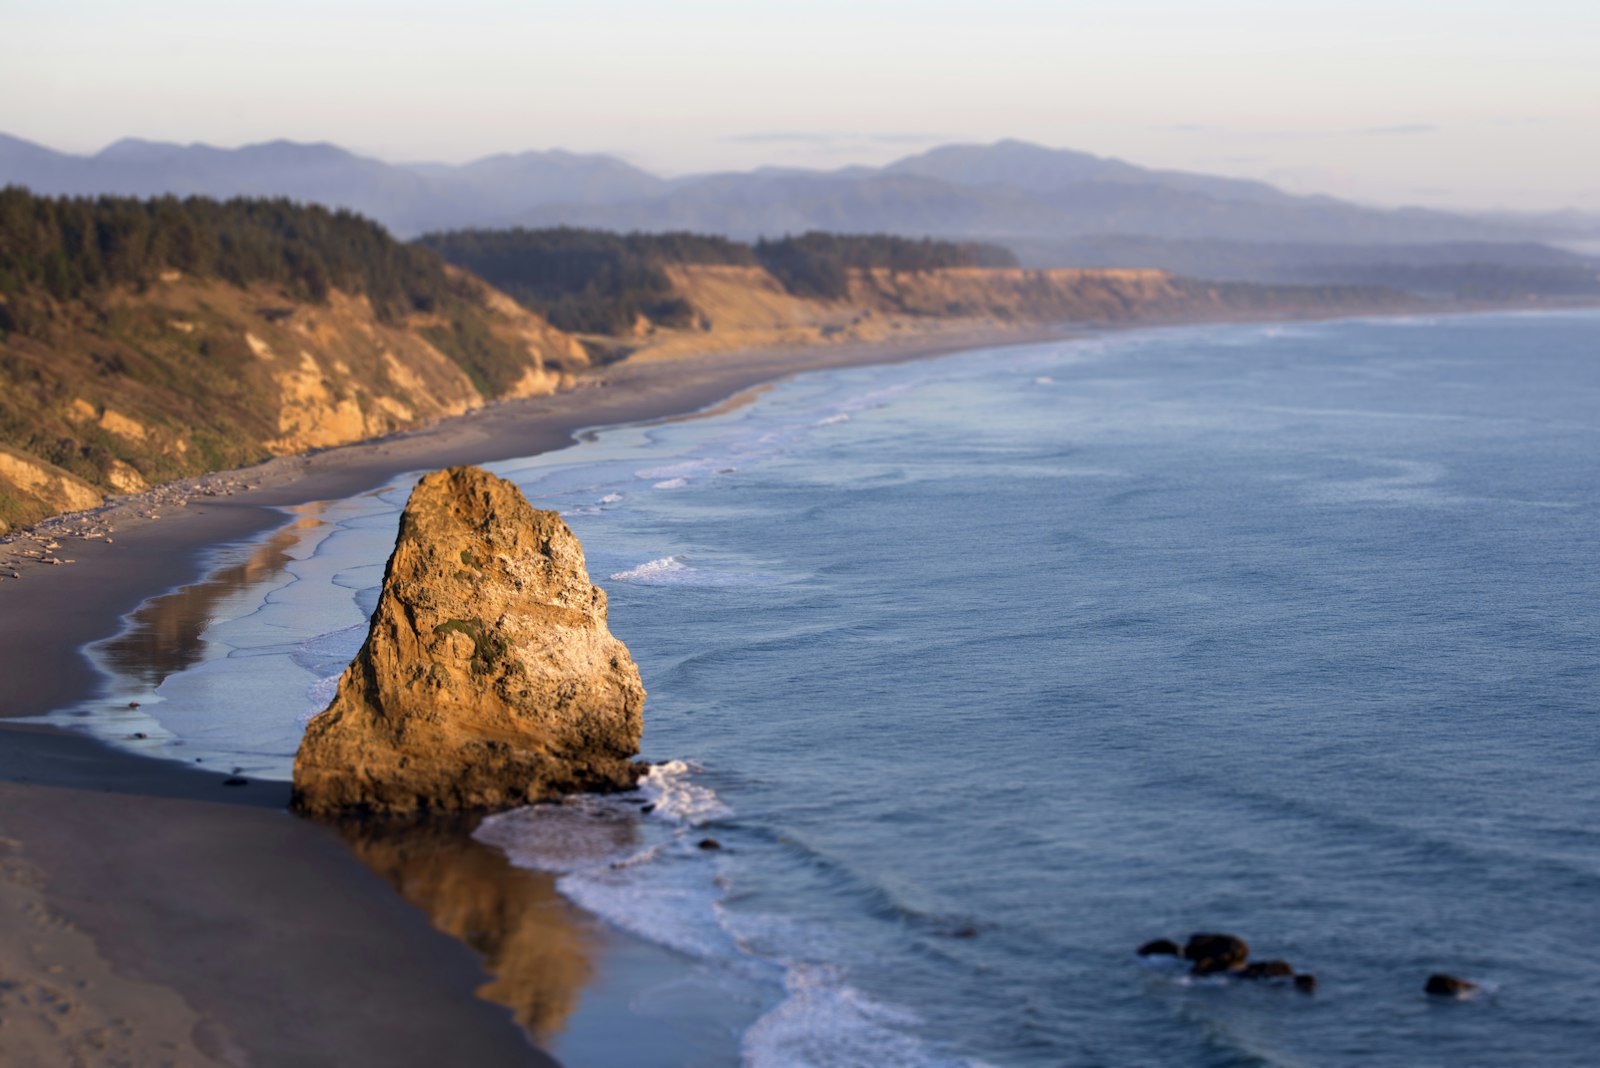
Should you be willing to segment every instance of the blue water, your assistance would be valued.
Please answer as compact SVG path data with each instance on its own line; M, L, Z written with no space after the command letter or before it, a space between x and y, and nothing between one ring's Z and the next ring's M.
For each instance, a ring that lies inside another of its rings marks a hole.
M800 377L728 415L604 432L565 452L496 466L540 505L563 509L611 601L611 629L631 647L647 686L645 756L675 764L650 785L661 807L627 856L548 851L570 811L535 810L494 819L480 834L522 863L557 869L572 900L694 962L695 982L744 1013L718 1053L697 1050L692 1063L1079 1065L1591 1065L1600 1039L1600 723L1600 314L1572 313L1157 330ZM283 775L303 720L357 644L405 486L331 507L289 573L212 625L212 655L153 689L143 714L162 731L147 746L206 745L208 757ZM1226 930L1320 978L1318 993L1187 977L1133 956L1143 940ZM1480 981L1476 999L1443 1003L1420 992L1432 970ZM633 1063L678 1063L658 1048ZM261 696L239 699L235 671Z

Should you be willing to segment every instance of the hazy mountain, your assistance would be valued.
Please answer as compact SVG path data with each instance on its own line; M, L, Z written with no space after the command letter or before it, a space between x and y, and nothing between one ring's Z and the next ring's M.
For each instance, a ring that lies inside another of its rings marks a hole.
M625 229L689 228L747 238L813 229L890 232L1009 240L1111 233L1165 238L1274 242L1370 243L1516 240L1528 236L1515 225L1420 209L1379 210L1320 196L1293 196L1260 182L1141 168L1122 161L1005 140L994 145L947 145L876 170L857 168L839 172L762 171L684 179L656 198L613 204L605 212L571 203L534 206L521 219L529 224L569 223Z
M819 230L1033 241L1115 234L1164 240L1343 245L1553 240L1569 226L1581 235L1592 216L1564 215L1479 217L1420 209L1383 210L1320 196L1294 196L1261 182L1140 167L1124 161L1010 140L987 145L947 145L878 168L852 167L830 172L772 168L665 180L612 157L552 151L493 156L466 165L385 163L330 145L278 141L231 150L128 140L88 157L59 153L13 138L0 137L0 183L17 183L41 193L276 195L350 208L373 217L401 235L468 227L569 224L624 230L686 229L744 238Z
M463 166L433 164L395 165L355 154L333 145L275 141L233 149L124 139L91 156L73 156L0 134L0 184L19 184L41 194L206 195L221 198L236 196L279 196L353 210L378 221L404 237L435 228L501 224L533 205L554 201L597 202L646 196L666 186L666 182L612 158L554 151L495 156Z
M665 180L609 156L577 154L559 150L494 155L462 166L429 163L408 165L404 168L445 188L467 192L486 205L485 214L514 215L527 210L530 204L565 203L580 205L608 204L643 199L661 194L670 184Z

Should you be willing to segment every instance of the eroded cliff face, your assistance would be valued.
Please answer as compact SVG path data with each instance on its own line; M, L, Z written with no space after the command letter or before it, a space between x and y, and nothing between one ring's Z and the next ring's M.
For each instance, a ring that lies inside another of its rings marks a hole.
M629 761L638 749L645 692L627 649L608 631L606 595L589 581L580 544L556 512L534 509L514 485L477 468L458 467L422 478L407 504L366 643L341 678L334 702L310 723L295 760L293 806L309 814L408 814L431 810L493 811L574 792L630 789L642 769Z
M131 493L177 478L389 434L469 411L495 399L554 393L590 363L583 345L484 284L456 273L460 293L451 308L397 319L378 315L367 298L332 289L320 303L292 300L268 284L236 285L169 272L142 290L113 289L86 301L58 303L30 334L0 331L0 414L18 454L73 478L0 477L0 521L21 527L56 512L92 507L104 493ZM82 483L97 491L93 499L73 489Z

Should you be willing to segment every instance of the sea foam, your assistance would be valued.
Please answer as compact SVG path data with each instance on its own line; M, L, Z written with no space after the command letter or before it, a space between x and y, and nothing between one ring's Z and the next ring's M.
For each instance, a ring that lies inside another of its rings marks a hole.
M789 917L737 911L727 906L737 853L702 847L705 826L735 816L713 789L695 780L703 769L692 761L675 760L652 766L634 794L576 797L499 814L483 820L474 837L501 850L515 865L557 874L556 889L578 906L629 933L698 960L722 975L782 992L741 1038L741 1058L755 1068L802 1065L823 1068L868 1064L914 1068L976 1068L971 1062L945 1059L912 1033L922 1022L913 1012L877 1001L851 985L845 967L813 959L833 942L826 932Z

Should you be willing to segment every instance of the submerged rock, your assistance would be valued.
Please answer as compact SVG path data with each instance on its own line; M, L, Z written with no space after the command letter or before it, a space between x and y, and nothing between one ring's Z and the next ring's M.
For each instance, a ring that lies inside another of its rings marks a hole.
M1436 973L1429 976L1424 989L1426 994L1439 997L1460 998L1468 997L1480 988L1477 983L1444 973Z
M1248 960L1249 948L1244 940L1233 935L1213 933L1198 933L1190 936L1184 947L1183 958L1192 962L1191 973L1197 975L1206 975L1235 971L1243 968Z
M590 583L580 544L556 512L535 510L514 485L475 467L458 467L424 476L406 506L367 640L341 678L333 703L309 723L295 760L293 807L308 814L411 813L426 810L494 810L575 792L630 789L644 769L629 762L638 749L645 693L631 656L606 627L606 594Z
M1286 961L1276 959L1249 963L1238 973L1240 978L1256 980L1291 978L1295 975L1294 968Z

